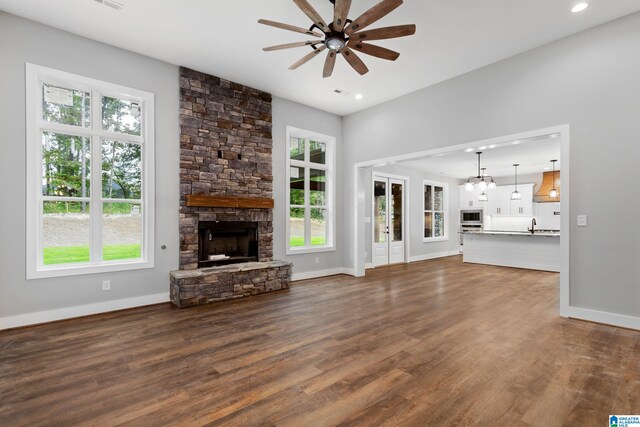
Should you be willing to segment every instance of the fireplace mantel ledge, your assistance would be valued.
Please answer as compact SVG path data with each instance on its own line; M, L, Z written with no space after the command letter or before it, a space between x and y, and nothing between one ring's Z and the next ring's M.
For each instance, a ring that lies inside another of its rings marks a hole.
M248 271L282 267L292 265L292 263L278 260L267 262L254 262L233 264L206 268L193 270L178 270L170 272L171 277L178 279L198 278L213 273L229 273L244 272Z

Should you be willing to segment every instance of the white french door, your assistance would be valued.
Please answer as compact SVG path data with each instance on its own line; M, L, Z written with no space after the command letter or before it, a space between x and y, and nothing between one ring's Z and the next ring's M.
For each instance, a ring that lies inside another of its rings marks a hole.
M404 262L405 258L405 215L404 211L405 203L405 180L381 176L373 174L373 192L372 196L373 208L373 216L372 260L374 267L379 266Z

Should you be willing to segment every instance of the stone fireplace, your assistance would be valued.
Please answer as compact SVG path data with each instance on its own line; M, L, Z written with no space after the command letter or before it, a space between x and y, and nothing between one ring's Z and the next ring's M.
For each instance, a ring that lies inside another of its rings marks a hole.
M272 127L271 94L185 68L180 68L180 75L180 263L180 270L171 273L171 301L180 307L190 306L288 288L291 274L291 264L273 260Z

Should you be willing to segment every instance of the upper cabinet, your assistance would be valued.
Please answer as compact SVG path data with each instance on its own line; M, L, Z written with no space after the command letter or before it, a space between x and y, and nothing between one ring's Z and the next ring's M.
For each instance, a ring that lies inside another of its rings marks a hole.
M485 215L498 216L512 216L529 217L533 216L533 190L534 184L518 184L518 190L522 195L522 200L511 201L511 195L514 190L514 185L500 186L493 190L486 190L490 201L481 203L478 199L481 192L476 188L471 193L465 190L463 185L459 187L460 195L460 209L483 209Z

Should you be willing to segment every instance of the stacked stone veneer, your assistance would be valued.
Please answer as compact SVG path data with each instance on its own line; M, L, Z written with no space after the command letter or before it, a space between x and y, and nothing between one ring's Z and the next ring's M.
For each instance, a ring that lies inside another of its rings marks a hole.
M259 243L259 261L265 263L273 260L273 213L271 209L255 209L188 207L185 201L187 195L199 195L249 198L272 198L272 98L270 94L249 87L185 68L180 68L180 211L180 256L179 263L181 271L198 269L198 221L237 221L258 223ZM208 275L207 282L218 287L212 294L210 289L203 289L200 296L225 295L230 298L239 296L228 294L237 287L224 276L225 280L214 281L214 275ZM178 299L181 293L173 288L181 284L172 275L172 301L181 307L187 305L173 299L174 293ZM267 286L258 286L251 294L267 291ZM183 295L192 295L193 289L189 288ZM199 279L203 284L205 275L201 275ZM259 279L250 277L251 284Z

